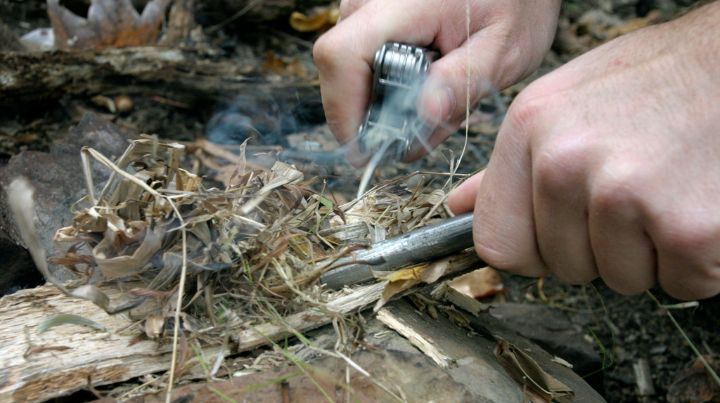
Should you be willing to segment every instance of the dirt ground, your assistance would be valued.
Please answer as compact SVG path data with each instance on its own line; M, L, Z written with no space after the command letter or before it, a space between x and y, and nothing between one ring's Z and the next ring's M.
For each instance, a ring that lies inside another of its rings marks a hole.
M318 94L302 99L278 100L271 95L237 94L238 98L224 96L187 99L178 99L171 89L159 87L149 91L119 83L115 88L49 96L26 103L5 102L0 112L0 164L4 165L14 155L24 150L47 150L50 144L64 141L69 130L89 111L99 114L131 133L156 133L162 137L186 142L208 137L227 142L240 142L250 136L257 145L280 145L302 151L331 149L336 146L325 124ZM704 401L698 399L682 400L691 396L684 376L695 361L695 354L663 309L647 295L628 297L618 295L599 282L580 287L561 285L549 278L543 283L530 279L505 276L506 291L502 299L530 304L546 304L569 313L586 337L593 338L603 360L602 381L594 373L591 382L610 402L641 401ZM519 91L533 79L581 53L626 31L673 18L699 2L688 0L596 0L587 2L571 0L565 2L557 38L541 69L532 77L498 94L497 99L484 101L471 120L469 147L459 172L473 172L486 165L503 111ZM221 28L205 31L205 46L213 50L211 58L247 64L254 74L312 82L316 77L311 56L311 46L319 33L298 33L282 22L265 23L258 27L242 20L220 25L215 15L196 15L200 25ZM679 325L702 354L712 357L720 350L718 324L720 298L716 297L692 307L671 310ZM18 36L49 24L44 6L9 0L0 0L0 18L9 30ZM464 138L457 134L424 160L411 164L389 164L379 169L378 180L417 170L447 171L448 156L462 148ZM351 198L357 186L360 171L347 166L331 167L310 163L304 169L323 178L341 200ZM640 359L647 359L656 394L645 397L638 396L633 366ZM132 107L124 113L112 112L98 96L109 98L120 96L131 99ZM677 303L658 290L653 293L664 305ZM248 118L256 131L247 131L236 121ZM7 45L9 34L0 32L0 49ZM74 0L73 6L82 10L88 2Z

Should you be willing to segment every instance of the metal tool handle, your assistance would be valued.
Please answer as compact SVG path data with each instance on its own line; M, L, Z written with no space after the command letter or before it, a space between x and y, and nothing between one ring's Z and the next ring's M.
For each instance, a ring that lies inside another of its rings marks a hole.
M369 249L356 252L352 255L337 262L340 267L329 271L321 276L320 281L332 289L340 289L346 285L368 281L374 278L372 270L381 271L395 270L415 264L433 261L468 248L473 245L472 234L472 215L469 213L441 221L442 222L415 230L398 237L379 242Z
M377 152L385 142L389 142L388 151L398 160L403 158L412 144L414 136L422 135L426 131L424 123L417 113L417 98L431 62L436 57L436 53L420 47L393 42L389 42L376 52L373 67L374 73L371 100L364 123L359 127L358 142L360 152L370 154Z

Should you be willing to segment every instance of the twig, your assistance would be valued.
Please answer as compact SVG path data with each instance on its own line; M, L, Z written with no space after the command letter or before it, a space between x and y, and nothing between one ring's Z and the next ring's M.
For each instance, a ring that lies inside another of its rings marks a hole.
M184 226L184 221L175 203L166 198L170 204L181 224L182 248L182 262L180 279L178 287L178 294L174 317L174 322L172 346L171 365L165 402L170 403L171 401L172 391L176 366L177 351L180 319L180 312L182 308L182 303L187 271L187 242L186 229Z
M697 358L703 365L714 382L720 387L720 378L716 372L695 345L677 321L669 310L665 309L663 304L648 290L646 294L656 303L659 308L663 309L673 324L697 357Z

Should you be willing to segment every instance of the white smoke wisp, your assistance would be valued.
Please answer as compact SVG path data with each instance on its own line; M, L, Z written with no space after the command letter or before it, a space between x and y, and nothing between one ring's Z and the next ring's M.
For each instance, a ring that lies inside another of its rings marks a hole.
M426 80L418 80L410 86L404 87L381 99L380 105L371 105L364 124L364 128L354 140L343 147L351 163L356 166L365 166L356 197L361 199L368 187L377 168L404 161L407 154L431 154L438 139L452 135L466 135L458 127L468 127L469 118L474 109L470 109L470 104L461 125L456 122L427 122L420 117L418 96L425 87L442 89L443 88ZM498 90L486 79L476 84L478 89L474 93L487 94L485 103L491 103L494 107L493 117L500 120L505 116L506 104ZM457 170L464 154L464 150L455 150L458 158L450 163L453 173ZM480 101L473 102L467 99L475 105Z

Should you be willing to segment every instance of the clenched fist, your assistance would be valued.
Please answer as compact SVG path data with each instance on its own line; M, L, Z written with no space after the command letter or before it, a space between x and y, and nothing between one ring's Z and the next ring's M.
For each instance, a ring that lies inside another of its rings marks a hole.
M530 85L514 101L500 130L495 150L487 169L465 182L449 199L455 213L474 209L474 240L477 253L491 265L525 275L539 276L551 273L570 283L585 283L599 276L616 291L629 294L641 292L658 283L671 295L681 299L705 298L720 293L720 2L715 2L679 19L623 36L587 53Z

